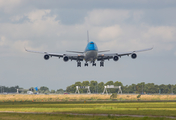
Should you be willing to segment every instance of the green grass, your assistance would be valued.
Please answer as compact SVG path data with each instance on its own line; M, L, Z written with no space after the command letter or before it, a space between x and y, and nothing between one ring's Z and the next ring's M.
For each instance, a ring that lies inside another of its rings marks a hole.
M0 111L4 111L25 112L30 112L47 113L72 113L99 114L114 114L137 115L141 115L152 116L150 115L159 116L176 116L176 102L131 102L127 102L119 103L121 102L107 103L102 103L104 102L98 103L90 103L66 102L62 102L60 103L52 102L51 103L45 102L2 102L0 104ZM57 115L63 117L63 118L68 116ZM0 114L1 116L6 113L2 113L4 114ZM56 115L52 114L51 116L55 116ZM81 116L76 116L79 117L80 117L81 120ZM121 117L124 119L127 119L125 118ZM28 114L25 115L28 116Z

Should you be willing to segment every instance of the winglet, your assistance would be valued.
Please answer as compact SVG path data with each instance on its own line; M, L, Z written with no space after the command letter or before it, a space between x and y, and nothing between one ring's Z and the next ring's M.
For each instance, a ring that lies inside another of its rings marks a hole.
M154 49L154 45L153 44L152 49Z
M89 33L87 29L87 43L89 43Z
M27 47L24 47L25 51L29 51L25 48Z

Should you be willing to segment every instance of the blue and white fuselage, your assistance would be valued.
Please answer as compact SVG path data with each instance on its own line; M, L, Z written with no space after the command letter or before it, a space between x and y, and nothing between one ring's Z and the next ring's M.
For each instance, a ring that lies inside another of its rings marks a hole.
M97 45L93 42L89 42L86 47L85 51L84 52L84 58L87 63L87 61L94 62L97 58L98 54L98 50Z

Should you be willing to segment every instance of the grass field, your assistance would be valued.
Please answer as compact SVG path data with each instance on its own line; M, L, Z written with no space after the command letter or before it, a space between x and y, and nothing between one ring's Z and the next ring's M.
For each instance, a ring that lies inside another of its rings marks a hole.
M67 113L94 114L115 114L142 115L146 115L165 116L175 116L176 118L176 102L148 102L124 103L84 103L64 102L60 103L50 102L52 103L46 102L41 103L37 102L6 102L8 103L3 102L5 103L0 103L0 111L6 111L21 112L25 112L52 113Z
M8 94L6 95L0 95L0 102L11 101L11 102L16 101L28 101L45 102L50 102L55 101L53 102L62 101L72 101L89 100L110 100L110 95L92 94L88 95L86 94L82 95L78 94L70 94L64 95L60 94L42 95L37 95L13 94ZM141 95L140 100L172 100L176 100L176 95ZM122 100L120 101L127 100L136 101L138 95L134 94L135 95L125 95L121 94L123 95L117 95L117 98L114 99L118 100Z
M12 119L19 120L41 119L45 120L50 119L69 120L73 119L80 120L110 120L114 119L123 120L131 119L138 120L146 120L150 119L157 120L166 120L171 118L165 118L163 117L170 116L176 117L176 102L152 102L152 100L175 100L176 95L142 95L140 100L147 100L151 102L137 101L137 95L118 95L116 99L119 101L110 100L110 95L21 95L17 94L15 95L0 95L0 119L5 120ZM117 115L139 115L150 116L148 117L120 117L110 116L110 114ZM84 116L80 114L90 114L94 115L99 114L105 114L108 116ZM2 113L7 111L16 112L25 112L23 113ZM28 112L41 113L39 114L25 114ZM68 113L77 113L80 115L68 115ZM119 100L132 100L132 102L128 102L122 101ZM159 116L157 117L151 117L153 116Z

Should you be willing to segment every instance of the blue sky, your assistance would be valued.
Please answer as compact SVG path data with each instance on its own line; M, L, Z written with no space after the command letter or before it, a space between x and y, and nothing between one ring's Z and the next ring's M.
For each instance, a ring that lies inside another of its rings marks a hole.
M63 1L59 0L36 0L0 0L0 61L0 77L1 85L10 86L18 85L26 88L38 86L47 86L51 89L57 89L61 88L66 89L67 86L73 84L78 81L93 80L100 82L105 82L112 80L121 82L125 85L142 82L160 84L176 84L175 80L176 62L176 18L175 14L176 10L176 0L157 0L153 1L143 0L128 0L124 1L118 0L99 0L95 1L91 0L87 1L77 0L67 0ZM105 68L99 68L99 62L97 62L97 67L91 67L93 66L77 68L75 61L70 61L65 63L62 59L52 58L47 61L43 60L43 55L39 54L28 53L24 51L24 47L32 50L65 53L66 50L71 50L82 51L86 48L87 37L86 33L89 29L89 36L90 40L95 42L100 50L105 50L109 49L113 52L124 52L146 48L154 46L154 50L146 52L139 53L137 59L134 60L127 56L123 57L117 62L112 60L105 62Z

